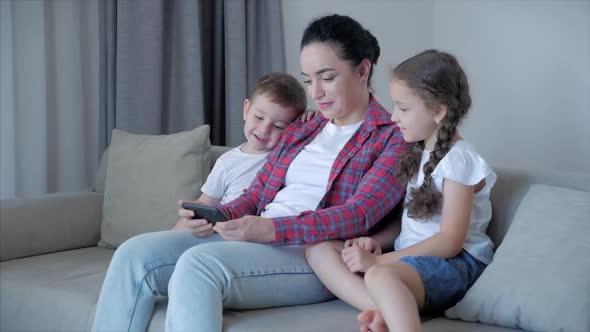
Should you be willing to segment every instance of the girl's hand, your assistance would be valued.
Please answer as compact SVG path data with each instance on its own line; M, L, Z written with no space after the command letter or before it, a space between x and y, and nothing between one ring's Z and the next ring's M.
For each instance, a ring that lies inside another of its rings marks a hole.
M305 122L313 118L317 112L316 110L307 110L303 112L298 118L301 122Z
M342 251L342 257L343 261L347 266L350 271L354 273L361 272L365 273L372 266L376 265L377 259L377 255L370 252L358 246L354 245L349 247L345 247Z
M210 236L214 233L213 229L213 225L209 223L204 219L191 219L194 215L194 211L183 209L182 207L178 210L178 214L180 218L176 224L172 229L175 230L191 230L194 235L200 237L206 237ZM184 202L189 202L196 203L191 201L179 201L179 206Z
M372 254L379 255L382 253L382 249L377 241L369 237L357 237L359 238L350 239L345 242L344 246L345 248L355 246L357 246L367 251Z

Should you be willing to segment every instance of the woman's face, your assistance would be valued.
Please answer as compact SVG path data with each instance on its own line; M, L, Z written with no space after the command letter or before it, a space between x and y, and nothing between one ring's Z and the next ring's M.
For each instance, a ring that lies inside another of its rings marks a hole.
M315 42L305 46L301 51L300 57L303 79L308 93L317 104L323 116L329 119L333 119L335 124L340 125L352 124L362 120L367 110L368 95L367 74L363 72L361 64L354 69L348 61L342 60L338 55L334 47L327 43Z

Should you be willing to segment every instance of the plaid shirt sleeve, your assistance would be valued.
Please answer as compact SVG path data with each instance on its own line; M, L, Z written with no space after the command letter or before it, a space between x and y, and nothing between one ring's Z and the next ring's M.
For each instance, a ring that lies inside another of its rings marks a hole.
M273 218L275 229L275 244L311 244L331 239L345 239L363 235L399 203L404 196L405 187L398 183L394 175L394 170L400 155L406 150L407 146L400 135L391 135L387 144L372 166L362 179L353 195L343 204L313 211L306 211L296 216L289 216Z

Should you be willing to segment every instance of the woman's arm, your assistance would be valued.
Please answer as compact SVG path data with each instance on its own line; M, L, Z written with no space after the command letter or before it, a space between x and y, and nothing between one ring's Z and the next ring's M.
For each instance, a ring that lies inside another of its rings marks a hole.
M465 185L448 179L444 179L443 186L443 201L440 230L438 234L404 249L381 255L377 259L377 263L380 264L398 261L403 257L408 256L433 256L445 258L450 258L456 256L462 249L468 229L470 219L474 190L480 185L471 186Z

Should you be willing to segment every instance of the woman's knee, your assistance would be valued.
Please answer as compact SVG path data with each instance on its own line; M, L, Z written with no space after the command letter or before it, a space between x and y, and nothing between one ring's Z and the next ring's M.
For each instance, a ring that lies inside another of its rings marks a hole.
M147 251L152 245L149 244L150 242L146 234L140 234L129 239L123 242L116 250L112 259L111 264L118 262L123 262L126 264L131 261L139 259L149 253Z
M197 281L205 278L209 280L218 280L224 277L226 268L223 256L223 251L219 243L206 243L191 248L182 253L177 262L173 274L173 278L180 279L188 278Z

